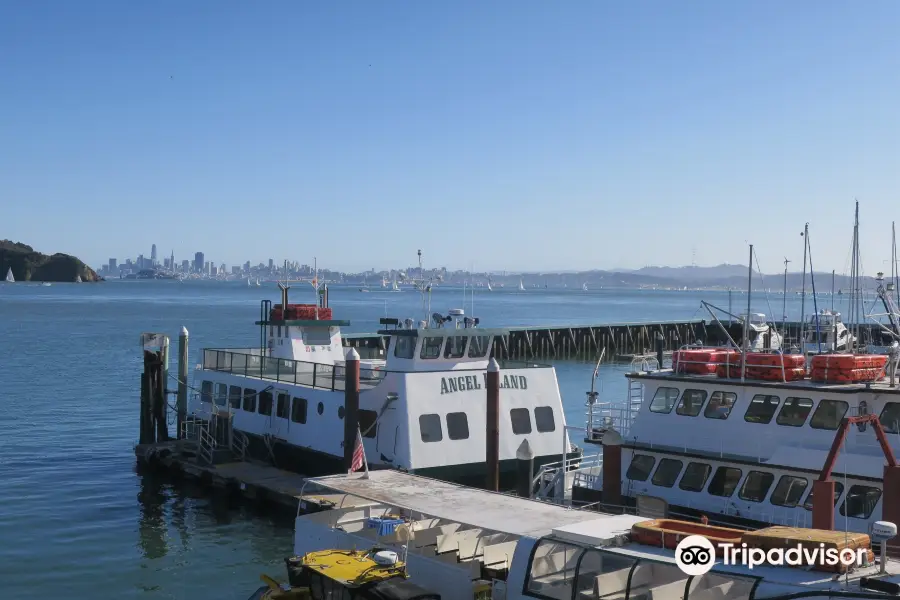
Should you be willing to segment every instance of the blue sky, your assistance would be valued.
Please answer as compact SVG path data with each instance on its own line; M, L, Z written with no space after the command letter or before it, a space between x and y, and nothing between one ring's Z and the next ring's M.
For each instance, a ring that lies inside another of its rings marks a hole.
M204 1L117 2L36 0L0 3L0 234L48 252L67 251L93 263L149 252L152 243L182 259L200 249L217 262L293 258L350 270L411 264L422 247L427 264L476 269L580 269L745 262L747 242L755 244L764 270L779 271L783 256L802 262L801 229L809 220L816 268L848 269L854 196L861 202L863 268L870 275L890 258L890 223L897 213L900 170L900 3L887 1L623 2L266 2Z

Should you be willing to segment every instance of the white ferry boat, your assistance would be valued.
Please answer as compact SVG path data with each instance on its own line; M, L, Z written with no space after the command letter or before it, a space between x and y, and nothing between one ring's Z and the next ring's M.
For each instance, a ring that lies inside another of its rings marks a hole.
M754 532L625 514L616 515L568 509L560 506L451 484L393 471L379 471L364 477L357 473L312 479L309 486L336 499L334 510L298 515L295 521L294 557L287 558L289 587L265 575L268 584L251 597L255 600L297 599L430 600L746 600L811 598L885 600L900 592L897 564L892 560L876 566L870 535L774 527ZM747 566L726 560L713 546L723 541L763 550L796 546L854 550L853 566ZM687 574L683 547L676 558L677 542L691 535L701 536L715 550L698 574ZM895 525L885 522L875 532L878 542L897 530Z
M820 481L834 485L834 506L822 505L835 524L850 531L864 532L877 520L900 520L900 501L886 502L883 495L885 477L900 486L896 456L900 435L900 386L895 376L899 354L895 345L891 355L824 354L810 357L772 353L746 353L720 348L693 349L676 353L676 369L641 369L628 373L628 398L624 404L589 404L585 440L601 450L598 459L568 476L573 482L571 492L574 502L621 502L627 505L651 500L673 514L751 527L775 524L809 527L815 523L813 489Z
M273 461L276 466L311 476L345 471L345 357L340 330L350 322L332 318L325 291L317 305L288 304L284 287L282 304L273 306L267 299L261 305L258 348L203 349L203 361L193 374L193 388L201 391L189 400L188 435L208 441L206 460L215 461L213 449L227 448L233 455ZM486 375L495 338L508 334L508 330L479 328L479 321L456 309L446 316L432 314L431 323L382 319L382 324L390 328L378 332L388 340L383 359L361 360L358 423L371 468L397 468L438 478L484 485L486 473ZM516 467L515 452L527 435L537 465L560 460L565 448L567 457L576 458L582 451L569 442L555 369L547 364L500 362L500 486L511 487ZM425 307L430 313L430 294L425 292Z

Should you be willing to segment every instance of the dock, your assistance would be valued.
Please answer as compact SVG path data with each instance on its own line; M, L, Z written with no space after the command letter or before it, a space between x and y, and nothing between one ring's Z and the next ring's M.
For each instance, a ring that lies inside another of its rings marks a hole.
M494 339L493 354L498 360L573 360L596 361L604 351L606 357L618 362L629 362L637 357L655 356L658 336L662 336L664 352L668 354L688 344L722 345L729 340L722 330L723 326L733 339L742 339L742 326L737 322L724 321L721 325L716 321L694 320L538 326L506 328L510 334ZM343 334L344 346L356 348L362 358L383 358L388 338L376 333ZM776 323L778 331L784 335L787 343L800 339L801 322ZM876 325L868 323L859 325L860 334L865 341L881 329Z
M165 474L176 479L188 480L207 488L213 496L235 500L241 500L257 506L282 510L292 514L322 511L338 506L348 506L346 496L339 494L318 494L314 496L307 494L301 498L307 478L300 474L280 469L265 463L249 460L240 460L218 464L207 464L197 458L196 445L191 440L181 439L135 445L135 454L139 468Z

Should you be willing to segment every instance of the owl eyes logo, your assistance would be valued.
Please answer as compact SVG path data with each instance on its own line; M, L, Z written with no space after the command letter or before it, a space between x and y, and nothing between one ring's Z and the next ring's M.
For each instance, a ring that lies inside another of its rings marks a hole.
M716 554L713 544L704 536L689 536L680 541L676 548L675 553L676 564L685 574L695 576L703 575L712 569L715 562Z

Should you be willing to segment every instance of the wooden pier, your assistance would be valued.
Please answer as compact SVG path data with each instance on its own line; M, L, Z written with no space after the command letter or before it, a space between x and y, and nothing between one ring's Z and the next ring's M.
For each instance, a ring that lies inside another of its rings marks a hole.
M196 443L191 440L181 439L136 445L135 453L139 469L161 473L173 478L192 481L206 487L212 495L233 500L242 500L258 506L287 511L293 514L327 510L336 506L350 506L351 500L340 494L327 494L309 495L310 490L301 498L306 479L303 475L280 469L265 463L249 460L239 460L217 464L209 464L198 458Z
M722 330L723 325L732 339L741 340L743 328L739 323L724 321L721 326L714 321L689 320L585 325L516 327L509 328L509 334L494 339L493 354L498 360L575 360L596 361L604 350L605 356L617 361L630 361L635 357L655 354L658 335L662 337L664 352L669 353L685 345L699 343L719 346L729 340ZM383 358L388 338L373 332L353 334L343 334L343 345L356 348L362 358ZM798 321L775 324L788 343L799 340L801 325ZM864 324L858 327L864 342L872 337L879 329L878 325Z

